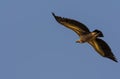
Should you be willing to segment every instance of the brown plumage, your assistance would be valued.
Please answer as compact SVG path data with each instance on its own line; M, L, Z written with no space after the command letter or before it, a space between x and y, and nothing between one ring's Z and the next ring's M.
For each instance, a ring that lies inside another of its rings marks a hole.
M99 38L99 37L103 37L103 35L101 31L96 29L97 30L92 31L94 32L90 32L90 30L86 27L87 26L75 20L62 17L58 16L56 16L53 12L52 14L58 23L59 23L72 30L77 33L80 37L80 39L75 42L80 43L85 43L86 42L90 44L101 56L106 57L116 62L117 62L117 60L111 50L111 49L105 41Z

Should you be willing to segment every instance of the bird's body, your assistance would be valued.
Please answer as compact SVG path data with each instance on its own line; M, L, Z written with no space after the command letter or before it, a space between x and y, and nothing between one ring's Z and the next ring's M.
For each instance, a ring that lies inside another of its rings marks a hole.
M90 33L81 35L79 40L75 41L78 43L83 43L88 42L95 39L95 38L99 36L100 33L92 32Z
M53 12L52 14L58 23L59 23L72 30L78 34L79 37L80 35L80 39L75 42L80 43L85 43L86 42L90 44L101 56L109 58L116 62L117 62L117 61L110 48L106 42L99 38L99 37L103 37L103 33L99 30L97 30L97 29L92 32L90 32L88 28L83 24L79 22L72 19L64 18L63 18L59 16L56 16Z

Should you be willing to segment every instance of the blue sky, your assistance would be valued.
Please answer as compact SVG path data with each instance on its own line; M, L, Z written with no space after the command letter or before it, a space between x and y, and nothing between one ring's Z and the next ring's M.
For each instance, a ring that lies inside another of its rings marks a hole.
M78 44L74 42L80 38L74 33L74 32L64 27L57 23L51 14L52 11L57 15L70 18L75 19L83 23L88 26L88 28L92 31L97 28L103 32L105 37L103 38L111 47L113 52L119 61L120 57L120 47L119 42L120 38L119 34L120 34L119 28L120 30L120 4L119 6L120 1L116 0L60 0L53 0L55 1L47 0L0 0L0 35L1 39L0 46L1 50L0 51L0 75L1 73L0 79L120 79L120 64L112 61L106 58L101 57L100 55L96 53L92 47L86 43L84 44Z

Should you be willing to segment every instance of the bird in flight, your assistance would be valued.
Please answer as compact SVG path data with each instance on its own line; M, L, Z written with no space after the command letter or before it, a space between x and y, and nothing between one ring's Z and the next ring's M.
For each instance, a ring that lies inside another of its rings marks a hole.
M100 39L100 37L104 37L102 32L100 30L96 29L92 32L90 32L90 31L87 27L87 26L82 23L72 19L62 17L58 16L56 16L53 12L52 14L57 22L72 30L77 33L77 35L81 38L75 42L78 43L86 43L86 42L90 44L101 56L108 58L116 62L118 62L114 55L115 54L113 54L111 49L108 45L104 40Z

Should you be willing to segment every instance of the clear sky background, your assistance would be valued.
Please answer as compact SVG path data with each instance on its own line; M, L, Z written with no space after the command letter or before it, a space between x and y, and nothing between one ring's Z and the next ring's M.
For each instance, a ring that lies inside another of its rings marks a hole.
M0 79L120 79L120 41L120 1L118 0L0 0ZM97 28L102 31L105 37L103 39L111 46L112 50L119 62L118 64L113 61L103 57L96 53L92 47L86 43L84 44L78 44L74 42L80 38L74 32L64 27L57 23L51 14L52 11L57 15L74 19L79 21L83 23L88 26L88 28L92 31Z

